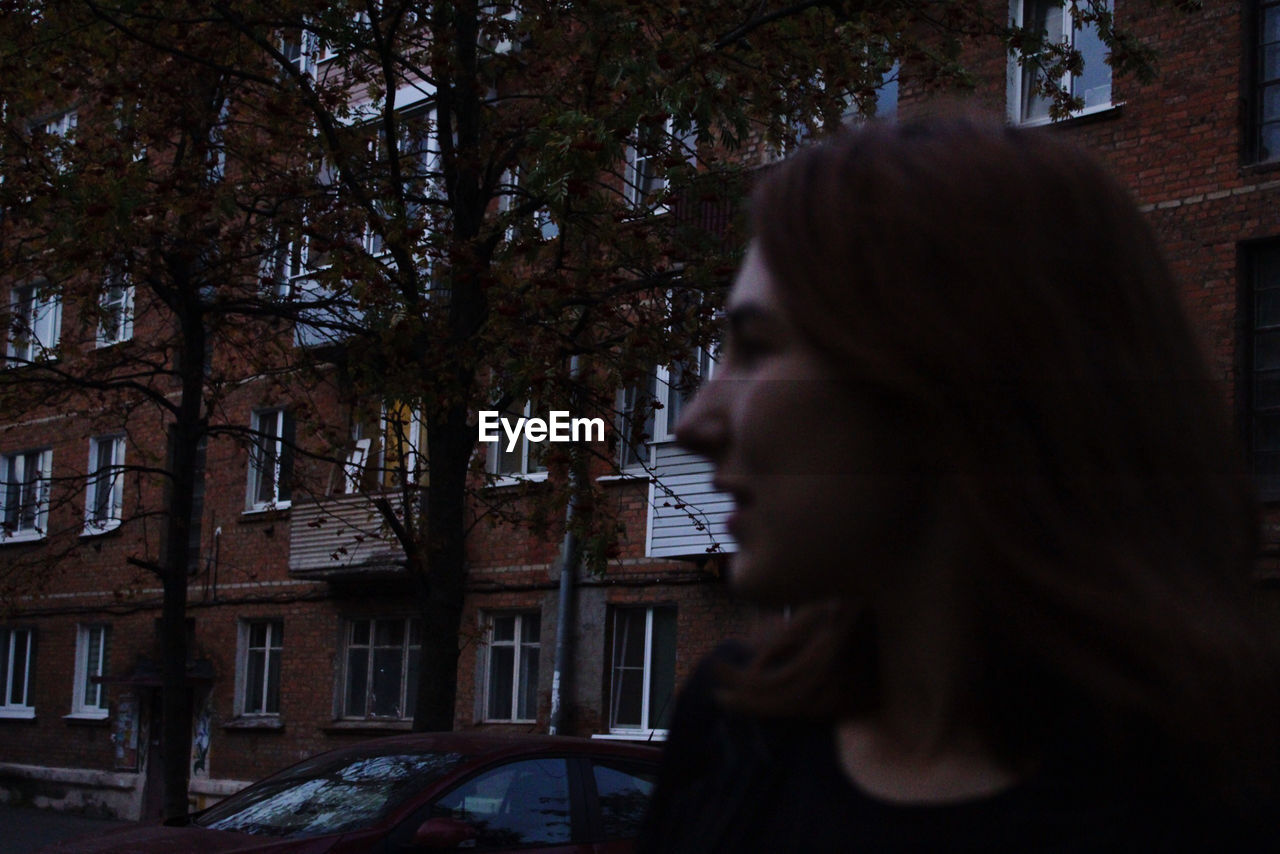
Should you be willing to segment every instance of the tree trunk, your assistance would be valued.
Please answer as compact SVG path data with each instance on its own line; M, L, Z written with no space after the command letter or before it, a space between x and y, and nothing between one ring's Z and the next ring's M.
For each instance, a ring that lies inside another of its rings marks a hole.
M162 647L162 732L163 782L164 786L163 815L166 819L185 815L188 811L188 770L191 741L192 694L187 677L188 656L186 622L187 587L187 566L196 479L199 435L193 436L190 427L180 422L170 426L170 473L172 478L162 562L163 570L163 600L160 635Z
M428 425L431 467L425 530L425 566L414 567L410 560L423 621L423 632L417 702L413 726L415 731L450 731L454 725L460 628L466 577L465 522L466 476L474 438L462 411L450 413L448 422Z

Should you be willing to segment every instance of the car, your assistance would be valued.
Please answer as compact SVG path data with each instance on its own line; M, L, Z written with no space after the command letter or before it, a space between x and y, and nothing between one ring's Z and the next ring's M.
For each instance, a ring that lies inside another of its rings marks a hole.
M631 849L655 782L660 751L656 746L615 741L532 735L501 735L468 732L415 734L370 740L314 756L264 779L202 811L165 823L133 825L43 849L49 854L84 854L186 852L259 852L302 854L348 854L352 852L387 854L460 848L479 851L556 852L560 854L621 854Z

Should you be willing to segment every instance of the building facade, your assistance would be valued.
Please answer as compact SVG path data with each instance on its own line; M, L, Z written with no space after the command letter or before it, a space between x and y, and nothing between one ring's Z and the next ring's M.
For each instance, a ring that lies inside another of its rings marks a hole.
M370 496L399 494L385 477L387 455L415 448L413 416L386 412L355 441L350 458L314 474L326 487L293 491L291 449L297 440L296 401L265 380L243 383L224 400L224 418L254 431L253 442L217 438L207 445L201 524L188 588L189 681L197 699L191 765L193 802L198 807L278 768L351 739L406 730L412 720L422 628L398 548L380 522ZM1198 12L1115 4L1116 17L1143 16L1133 29L1157 53L1160 75L1150 83L1112 75L1091 28L1074 29L1068 12L1042 0L1012 0L1010 19L1074 41L1086 59L1085 72L1062 81L1083 106L1071 117L1052 123L1033 74L994 41L965 47L978 84L973 99L1018 125L1044 125L1097 151L1127 183L1161 237L1213 372L1235 412L1266 509L1259 596L1280 571L1280 395L1280 214L1280 4L1210 5ZM159 586L127 560L136 541L161 536L156 521L119 524L163 500L163 483L142 473L117 472L164 452L164 425L140 415L136 423L103 423L90 412L51 409L38 417L0 418L0 470L4 483L0 564L19 565L55 548L74 552L34 590L16 591L0 625L0 789L8 800L129 817L152 813L158 792ZM725 637L748 635L771 617L732 600L725 587L725 502L711 490L708 465L674 446L667 421L679 407L660 370L657 388L664 397L644 460L621 458L620 472L601 473L601 491L621 531L605 574L576 573L567 636L570 661L560 686L568 734L635 739L662 737L675 691L699 659ZM470 567L460 648L455 727L545 732L549 720L558 625L560 534L481 512L487 502L534 502L547 476L526 444L505 455L485 450L498 480L481 491L467 547ZM147 334L132 288L124 281L107 291L101 314L87 321L23 283L9 287L5 297L26 331L6 338L9 359L26 360L76 334L84 347L108 350ZM900 112L926 111L932 95L902 67ZM307 406L349 430L340 401L322 396ZM77 119L72 112L49 119L49 133L70 134ZM647 183L639 158L629 166L632 187Z

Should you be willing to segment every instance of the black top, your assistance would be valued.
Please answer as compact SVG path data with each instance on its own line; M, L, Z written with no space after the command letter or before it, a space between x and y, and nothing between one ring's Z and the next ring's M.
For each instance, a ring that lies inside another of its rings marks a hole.
M1280 836L1268 829L1268 841L1242 831L1243 821L1209 820L1194 798L1139 796L1091 773L1087 778L1064 771L1041 773L995 795L940 805L912 805L889 802L863 791L844 772L839 763L834 727L809 721L756 718L728 712L713 700L715 660L744 660L745 651L727 646L703 662L680 696L656 790L636 851L640 854L731 851L810 852L1101 852L1280 851ZM1280 823L1278 816L1258 817L1262 825Z

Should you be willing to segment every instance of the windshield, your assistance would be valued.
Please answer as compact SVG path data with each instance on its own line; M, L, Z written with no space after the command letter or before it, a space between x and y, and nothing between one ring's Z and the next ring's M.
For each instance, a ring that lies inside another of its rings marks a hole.
M284 837L297 837L351 830L374 823L464 760L463 754L427 751L408 751L390 746L386 754L334 757L320 756L295 766L221 802L194 819L196 825L212 829Z

